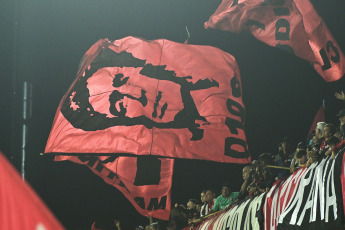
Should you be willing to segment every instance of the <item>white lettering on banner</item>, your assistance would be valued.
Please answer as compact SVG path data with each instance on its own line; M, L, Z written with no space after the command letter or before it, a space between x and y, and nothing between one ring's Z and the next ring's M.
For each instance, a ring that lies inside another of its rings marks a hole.
M264 193L254 199L250 204L250 205L245 217L245 221L244 228L241 229L260 229L260 226L259 221L257 217L257 213L262 211L260 210L263 199L263 198L267 195Z
M214 217L208 219L201 224L198 229L201 230L206 230L211 228L215 230L220 230L218 229L227 230L241 230L260 229L260 224L257 215L258 212L262 212L261 208L265 198L266 194L264 193L259 196L253 199L249 199L243 202L242 204L235 206L228 211Z
M212 218L208 221L207 222L205 225L203 229L208 229L209 227L212 223L214 219L214 217Z
M286 196L285 194L289 194L292 186L294 186L294 189L292 193L292 197L295 194L298 187L300 183L301 179L304 175L307 170L306 168L299 170L291 179L283 184L281 192L281 197L284 195L285 195L283 205L281 210L284 210L286 206L289 196ZM281 199L279 197L278 207L280 207L280 203ZM279 209L278 216L280 215L280 211Z
M322 181L324 170L324 166L327 160L323 159L315 169L314 173L312 174L313 176L311 183L311 188L308 196L307 201L303 208L302 212L297 223L300 226L304 218L306 211L306 210L311 209L311 213L309 222L311 222L312 216L312 210L314 203L315 199L316 201L316 206L319 195L319 193L322 198L324 193L323 188L323 181ZM297 217L300 207L299 207L294 210L293 214L294 218L295 216ZM290 224L292 223L294 224L296 223L296 219L295 217L293 222L291 219ZM324 199L320 198L320 203L322 203ZM302 187L306 187L309 183L307 184L303 184L304 186ZM320 208L321 210L321 206L320 204Z
M295 175L293 176L288 177L276 190L274 186L270 191L268 197L272 197L272 203L271 208L269 211L271 212L270 217L270 226L265 225L265 229L276 229L277 223L277 219L281 212L282 211L284 210L287 203L289 197L293 197L296 192L297 189L301 179L304 174L307 170L306 168L297 171ZM293 186L293 190L291 196L289 196L290 191ZM281 201L283 196L284 196L284 200L282 205L281 206ZM267 214L267 207L265 202L265 211ZM270 195L273 191L275 191L274 192L273 196Z
M225 229L231 230L229 229L234 229L234 228L236 225L237 224L236 213L239 208L239 207L243 205L244 207L249 201L249 200L245 202L245 205L241 204L240 206L236 206L231 209L230 210L227 220L225 227Z
M298 188L296 195L294 197L289 203L287 207L278 218L278 224L281 223L283 223L283 221L285 217L292 209L299 210L302 202L303 201L304 187L308 185L310 183L311 179L312 176L313 178L313 172L315 168L317 165L317 163L314 163L309 167L301 180L300 185ZM293 215L291 218L290 224L296 222L297 214L293 213ZM295 207L296 205L296 209Z
M210 218L204 222L203 223L201 227L201 228L198 229L203 230L207 230L212 223L215 218L216 217L211 217L213 218Z
M316 221L319 211L320 219L329 222L330 210L333 211L335 221L337 218L337 207L334 180L334 174L335 160L329 156L328 158L324 159L319 163L314 163L305 173L302 178L296 194L289 203L287 208L283 210L281 215L278 214L278 224L283 223L285 217L292 212L289 224L301 226L303 221L307 218L309 219L309 223ZM305 203L302 201L306 191L309 192ZM310 210L309 218L305 216L309 208ZM275 220L274 212L271 211L272 213L271 219ZM274 222L271 220L271 227L275 227ZM272 207L275 207L276 203L273 203L274 198L272 202Z
M230 227L227 229L231 230L235 230L237 226L238 218L237 219L238 215L238 210L241 208L242 204L241 206L237 206L233 213L230 217L229 223L231 223L226 227Z
M231 216L234 215L235 211L238 207L239 206L235 206L226 213L226 217L225 220L226 220L225 224L224 224L222 229L227 230L225 229L229 229L227 228L230 224Z
M227 225L227 223L229 220L230 213L232 212L233 208L231 209L224 214L223 219L223 225L218 229L224 229L225 230Z
M337 210L336 197L334 181L334 168L335 160L331 159L333 160L330 172L328 175L326 187L326 203L325 205L326 211L325 215L326 217L325 221L328 222L329 214L329 207L332 206L333 206L334 221L336 218L337 220ZM329 194L330 189L329 191L330 186L332 190L332 194L330 197ZM331 187L330 185L331 183Z
M220 229L223 224L225 213L222 213L216 220L213 226L213 229Z
M314 186L311 188L310 193L314 193L312 199L314 199L314 200L309 221L310 222L314 220L315 222L316 218L318 196L320 193L320 206L321 220L325 219L324 218L324 214L321 210L325 209L324 208L324 183L324 175L326 175L325 170L327 170L327 165L326 163L326 168L324 169L323 166L325 164L325 160L322 160L316 170L315 177L315 192L314 190Z

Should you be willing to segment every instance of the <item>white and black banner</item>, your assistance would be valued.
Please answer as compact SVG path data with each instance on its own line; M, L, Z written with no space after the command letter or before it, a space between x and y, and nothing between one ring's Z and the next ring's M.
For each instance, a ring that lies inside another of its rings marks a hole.
M268 193L255 197L250 198L231 208L230 210L219 213L207 219L197 226L190 226L190 229L197 229L204 230L208 229L239 230L261 229L268 230L295 230L318 229L323 230L328 229L332 230L341 228L344 224L344 216L343 195L342 184L345 189L345 166L344 149L337 154L335 160L330 156L317 163L312 164L309 168L301 168L284 180L279 181L275 183Z
M341 174L341 166L343 154L338 154L335 160L330 156L320 161L322 162L312 164L309 168L305 170L299 182L296 193L291 198L280 214L277 219L278 224L277 229L335 229L341 226L342 212L342 194L340 178Z
M205 221L195 229L204 230L209 229L220 230L218 229L227 230L253 230L260 229L260 223L262 223L263 214L262 212L263 202L266 194L262 194L259 196L250 198L245 200L238 205L236 205L226 212L222 212L210 218Z

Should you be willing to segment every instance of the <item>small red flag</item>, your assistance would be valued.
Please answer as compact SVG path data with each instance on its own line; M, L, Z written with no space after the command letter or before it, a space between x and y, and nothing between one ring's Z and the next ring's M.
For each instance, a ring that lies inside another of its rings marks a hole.
M162 39L150 41L132 37L128 37L115 41L101 40L91 47L84 57L75 81L60 103L44 153L72 154L77 153L83 154L96 153L100 155L109 154L152 155L176 158L201 159L221 162L246 163L250 161L244 129L245 108L242 99L242 93L239 69L234 57L214 47L182 44Z
M59 222L41 200L31 187L24 181L16 170L0 152L0 229L5 230L57 230L64 229Z
M205 24L205 28L214 28L227 31L238 32L244 30L250 31L255 38L271 46L277 47L295 54L295 55L308 61L313 64L315 70L328 82L339 80L344 75L345 69L345 61L344 56L340 48L332 36L325 24L315 11L311 3L307 0L300 1L294 0L223 0L221 4L216 11Z
M77 157L73 156L56 156L55 160L69 160L76 163L88 166L95 174L99 176L107 183L115 187L123 193L141 215L153 217L159 219L168 220L169 218L171 206L171 189L173 170L174 160L165 158L163 159L147 156L141 157L119 157L115 159L105 156L101 157L93 156L90 157L82 156Z

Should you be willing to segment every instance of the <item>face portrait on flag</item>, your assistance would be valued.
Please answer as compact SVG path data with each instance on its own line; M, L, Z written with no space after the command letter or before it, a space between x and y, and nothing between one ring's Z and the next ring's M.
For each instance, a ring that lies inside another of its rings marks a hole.
M58 153L107 153L139 155L152 155L176 158L201 159L223 162L246 163L250 160L244 130L245 110L242 98L242 93L239 69L234 57L214 47L181 44L165 40L148 41L132 37L128 37L111 43L105 40L95 44L84 56L77 78L61 102L45 152Z
M86 80L85 88L78 88L77 91L89 91L89 100L74 100L74 96L70 97L69 106L74 109L76 104L80 105L84 108L93 108L95 113L107 114L103 119L104 124L110 119L109 125L118 126L122 125L126 126L143 125L148 128L168 128L179 129L186 128L192 133L191 140L201 140L203 136L203 129L199 126L208 125L207 119L199 113L191 93L195 91L206 89L213 87L219 87L218 82L212 79L200 79L194 83L191 76L179 77L172 71L168 71L159 67L151 65L148 65L143 68L129 68L109 67L100 69ZM82 125L79 128L86 130L101 130L105 127L99 123L91 123L95 125L89 128ZM161 90L156 91L158 84L164 85ZM80 92L74 91L72 96ZM160 73L158 75L154 74L156 72ZM89 116L93 116L90 112Z

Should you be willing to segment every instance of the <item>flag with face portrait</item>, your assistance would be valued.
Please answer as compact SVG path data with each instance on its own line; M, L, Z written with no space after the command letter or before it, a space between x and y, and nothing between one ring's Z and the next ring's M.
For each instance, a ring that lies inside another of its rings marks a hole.
M101 40L91 47L83 59L76 79L60 103L46 147L45 152L60 155L115 155L119 156L134 155L140 156L147 155L175 158L202 159L221 162L246 163L250 161L244 129L245 108L242 99L242 93L239 69L234 57L214 47L182 44L162 39L149 41L133 37L128 37L115 41Z
M271 46L283 49L292 53L297 56L310 62L314 68L324 80L329 82L338 80L344 75L345 69L345 61L343 53L321 18L317 14L309 0L305 0L301 1L297 0L223 0L216 11L205 24L205 28L213 28L227 31L236 32L247 30L257 39Z

